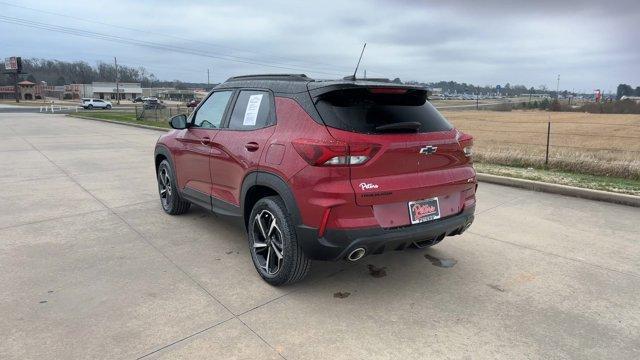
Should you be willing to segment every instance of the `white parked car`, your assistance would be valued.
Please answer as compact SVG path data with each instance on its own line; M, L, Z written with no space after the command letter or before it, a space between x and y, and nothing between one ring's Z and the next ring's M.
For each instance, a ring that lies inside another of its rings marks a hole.
M84 99L83 97L82 102L82 106L84 109L88 109L90 110L96 108L105 109L109 110L113 107L111 102L99 99Z

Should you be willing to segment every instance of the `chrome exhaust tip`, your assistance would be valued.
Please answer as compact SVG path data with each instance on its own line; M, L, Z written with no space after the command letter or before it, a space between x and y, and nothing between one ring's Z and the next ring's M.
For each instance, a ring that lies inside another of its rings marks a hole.
M360 247L355 249L347 256L347 258L348 260L354 262L360 260L365 255L366 251L364 248Z

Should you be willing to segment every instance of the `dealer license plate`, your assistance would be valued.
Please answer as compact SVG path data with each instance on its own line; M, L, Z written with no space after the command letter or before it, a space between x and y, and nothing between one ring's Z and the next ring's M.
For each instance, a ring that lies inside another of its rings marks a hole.
M434 196L434 198L427 199L409 202L408 204L411 221L412 224L416 224L433 220L440 218L440 211L439 207L438 198Z

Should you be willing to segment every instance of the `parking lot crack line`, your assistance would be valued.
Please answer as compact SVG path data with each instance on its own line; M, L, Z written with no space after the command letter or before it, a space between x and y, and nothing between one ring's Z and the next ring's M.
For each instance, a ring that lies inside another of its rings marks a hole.
M157 198L152 200L147 200L133 203L115 206L111 208L114 209L129 208L127 207L142 205L154 202L158 202Z
M486 235L481 234L471 231L467 230L466 232L483 238L488 239L499 242L512 245L518 247L534 251L544 254L579 263L591 266L603 270L617 273L623 275L625 275L640 279L640 275L635 274L611 268L596 264L591 263L587 261L575 258L569 257L538 249L520 244L496 238Z
M261 308L274 302L275 302L300 290L300 288L292 290L272 299L269 300L250 309L244 311L236 316L242 316L249 313ZM309 281L310 284L314 284L324 279L330 278L342 272L350 270L348 268L342 268L322 278L313 281Z
M0 231L15 228L36 224L59 220L64 219L79 217L92 214L102 212L109 212L109 209L101 209L97 210L94 210L81 213L74 214L64 215L58 217L48 218L25 223L16 224L0 228Z
M147 357L163 350L181 342L203 333L225 323L229 321L234 319L234 317L230 317L230 318L220 321L208 327L198 331L180 339L174 341L151 352L136 358L136 360L139 360Z
M528 197L526 196L521 196L510 200L505 201L487 209L480 211L475 213L475 216L488 212L502 206L510 203L515 202L522 199Z
M221 306L230 314L244 325L248 329L270 348L277 353L284 359L285 359L277 350L253 329L244 322L240 318L215 296L198 281L194 278L184 269L176 263L166 254L129 223L119 214L112 210L113 215L114 214L142 239L146 243L153 248L164 257L176 268L180 271L206 294ZM171 346L170 344L164 347ZM231 320L229 318L225 321Z
M93 198L100 204L105 208L111 210L104 202L99 199L92 193L77 181L64 169L52 160L50 158L34 145L23 137L22 139L26 142L35 150L39 153L45 158L53 165L65 175L74 183Z

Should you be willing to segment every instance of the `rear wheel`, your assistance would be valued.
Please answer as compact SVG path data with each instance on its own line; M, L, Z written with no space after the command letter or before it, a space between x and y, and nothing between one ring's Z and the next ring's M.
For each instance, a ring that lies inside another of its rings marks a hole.
M177 215L185 213L190 208L190 203L180 197L180 194L178 193L174 174L169 162L167 160L163 160L158 167L157 176L159 193L162 207L165 212L172 215Z
M93 109L93 105L91 104L87 106L87 109L92 110Z
M297 282L306 276L310 268L310 261L303 252L298 243L293 225L285 205L281 198L277 196L270 196L259 200L253 207L247 227L251 255L255 267L262 278L271 285L282 285Z

